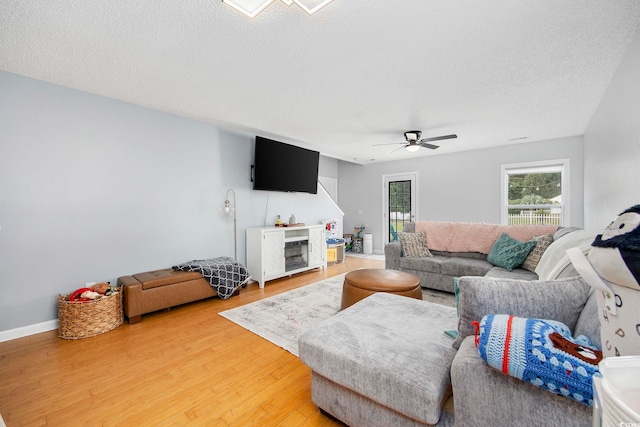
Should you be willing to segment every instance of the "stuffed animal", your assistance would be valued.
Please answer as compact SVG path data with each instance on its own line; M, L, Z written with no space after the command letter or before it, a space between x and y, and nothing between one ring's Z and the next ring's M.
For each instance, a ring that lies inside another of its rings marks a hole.
M92 300L101 298L103 296L108 296L112 294L113 290L110 286L110 282L103 282L101 283L95 284L88 288L86 287L77 289L66 297L66 300L72 302L84 302Z
M604 279L615 284L640 291L640 205L636 205L621 213L604 231L601 235L598 235L592 244L592 248L589 253L588 259L598 274Z
M85 298L89 300L93 300L98 299L102 297L102 294L92 291L86 291L81 294L81 298Z
M105 295L109 289L109 285L107 282L103 282L94 285L91 287L92 291L96 292L100 294Z
M600 318L602 347L605 356L640 355L640 282L640 205L635 205L621 213L594 241L586 258L578 248L566 250L574 266L587 283L598 290L598 305Z

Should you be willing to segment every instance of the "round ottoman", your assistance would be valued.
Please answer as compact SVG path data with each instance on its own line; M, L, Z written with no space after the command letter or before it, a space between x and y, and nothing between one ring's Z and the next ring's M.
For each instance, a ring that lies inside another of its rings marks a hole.
M373 294L379 292L391 293L399 295L411 297L417 299L422 299L422 291L420 285L420 281L417 276L401 271L386 269L358 269L350 272L346 274L343 285L341 309L344 309Z

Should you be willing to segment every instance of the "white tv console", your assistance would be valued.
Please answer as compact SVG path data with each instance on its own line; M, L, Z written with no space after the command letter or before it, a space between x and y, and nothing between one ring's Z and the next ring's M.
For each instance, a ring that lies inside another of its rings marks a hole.
M266 281L288 276L315 268L326 268L326 242L323 224L317 225L311 225L283 227L270 227L248 228L246 232L247 240L247 268L253 279L259 282L259 287L263 288Z

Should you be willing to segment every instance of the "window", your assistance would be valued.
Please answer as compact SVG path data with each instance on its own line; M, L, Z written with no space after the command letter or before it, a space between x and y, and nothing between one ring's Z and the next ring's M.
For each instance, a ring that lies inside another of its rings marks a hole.
M569 216L569 159L506 165L502 165L502 224L567 225Z

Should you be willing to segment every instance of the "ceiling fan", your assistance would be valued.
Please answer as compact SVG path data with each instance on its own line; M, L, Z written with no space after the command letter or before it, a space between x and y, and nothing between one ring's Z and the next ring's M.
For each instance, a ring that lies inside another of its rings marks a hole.
M415 130L411 131L404 132L406 142L397 143L377 144L374 145L393 145L400 144L407 150L411 152L418 151L422 147L432 149L436 149L440 147L438 145L430 144L430 142L457 138L456 134L445 135L422 139L420 139L422 132L420 131ZM403 147L398 147L399 149Z

